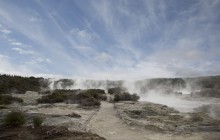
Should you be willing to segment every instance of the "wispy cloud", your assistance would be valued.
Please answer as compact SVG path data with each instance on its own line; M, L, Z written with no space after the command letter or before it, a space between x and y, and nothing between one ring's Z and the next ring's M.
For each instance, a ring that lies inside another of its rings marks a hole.
M9 44L19 46L24 45L20 42L12 42Z
M10 34L12 32L10 30L6 29L2 29L1 32L6 34Z
M78 46L75 46L73 47L83 52L92 51L92 48L88 46L82 45Z
M12 74L22 75L26 74L24 75L28 75L32 74L31 70L25 66L19 65L16 66L16 67L12 64L10 59L11 59L10 57L2 54L0 54L0 68L1 66L0 73L3 74L1 73L5 74L3 73Z
M219 38L220 38L219 10L220 3L218 0L208 1L162 1L156 0L138 1L121 0L123 1L109 1L105 0L101 1L96 0L92 1L67 1L59 2L55 5L53 0L46 1L35 1L27 2L26 6L22 7L18 4L5 1L0 1L0 31L6 36L5 38L12 49L5 50L0 53L2 53L11 50L17 52L22 57L23 65L30 69L36 65L39 73L47 73L49 69L53 72L59 75L77 77L85 77L99 79L107 78L120 79L156 77L165 77L188 76L214 74L219 74L220 68L218 66L220 62ZM24 47L29 45L34 46L30 48ZM32 58L28 61L26 57ZM40 57L37 60L35 56ZM33 7L30 10L29 6Z
M21 48L12 48L12 50L18 52L20 54L33 55L37 54L33 51L29 50L25 50Z
M103 62L110 61L111 58L112 60L112 56L109 55L109 54L102 52L102 53L97 55L95 59L96 61Z
M79 37L79 38L84 39L90 39L94 36L86 30L73 29L69 32L72 34Z
M33 17L30 17L29 21L34 22L42 22L42 20L36 17L32 16Z
M0 74L5 74L5 73L13 75L17 75L32 76L34 75L38 77L45 77L49 78L51 77L62 78L62 75L53 74L48 72L49 73L43 72L45 73L40 73L36 71L34 71L34 68L36 68L36 64L37 65L39 65L39 63L33 63L35 66L35 67L32 66L32 64L17 64L15 68L15 66L16 65L11 62L11 57L1 54L0 55L0 65L1 69L0 70ZM45 59L45 60L41 58L38 60L36 60L41 62L41 63L46 60L46 62L47 60L49 64L50 62L50 60L49 59ZM31 65L32 67L30 67Z
M49 58L45 58L39 57L37 58L35 58L30 60L26 62L26 64L34 66L34 65L38 65L44 63L44 64L49 63L47 64L52 63L50 59Z

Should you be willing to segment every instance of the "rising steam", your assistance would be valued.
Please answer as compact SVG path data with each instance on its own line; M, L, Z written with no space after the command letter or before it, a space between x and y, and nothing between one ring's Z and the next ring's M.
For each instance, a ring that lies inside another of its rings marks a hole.
M79 79L75 80L71 79L50 79L51 82L50 87L52 89L102 89L106 91L110 88L117 87L122 87L126 89L129 93L136 93L141 97L139 101L147 101L155 103L163 104L168 106L173 107L182 112L190 112L202 105L207 105L211 103L212 103L212 100L208 101L192 100L191 97L191 92L193 92L201 90L201 87L196 84L195 80L184 79L180 78L168 79L163 78L165 79L153 79L134 81L120 81L98 80L85 80ZM212 113L213 115L213 110Z

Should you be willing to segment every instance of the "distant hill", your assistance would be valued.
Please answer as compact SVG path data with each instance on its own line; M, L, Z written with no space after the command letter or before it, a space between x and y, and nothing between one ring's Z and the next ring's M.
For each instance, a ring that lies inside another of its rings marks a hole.
M209 88L220 89L220 75L216 75L218 76L207 76L199 77L187 78L183 79L194 89L200 88L201 89Z
M0 75L0 94L16 93L21 94L25 93L27 91L39 91L41 90L49 87L49 80L47 79L42 78L28 77L15 76L7 75Z

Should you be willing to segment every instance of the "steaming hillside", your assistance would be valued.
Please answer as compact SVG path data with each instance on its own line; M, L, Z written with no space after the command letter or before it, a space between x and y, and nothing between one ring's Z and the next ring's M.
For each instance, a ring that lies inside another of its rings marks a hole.
M208 76L206 77L182 78L165 78L149 79L134 81L120 81L98 80L81 80L65 79L53 80L51 79L50 87L53 89L83 89L96 88L103 89L107 90L107 89L115 87L119 87L124 88L130 92L134 92L138 94L147 94L147 93L152 91L153 90L161 93L168 94L172 93L187 94L193 93L193 96L203 96L220 97L219 91L220 89L220 76Z
M154 92L164 94L192 94L192 96L220 97L220 76L192 77L194 78L163 78L149 79L133 81L126 81L120 80L122 81L100 80L82 80L76 79L78 80L70 79L50 79L30 77L13 76L7 75L0 75L0 94L15 93L25 93L25 91L31 90L39 92L43 90L53 89L102 89L107 90L110 88L119 87L127 90L132 93L136 93L142 95Z
M162 78L148 79L133 81L127 81L119 80L121 81L101 80L91 80L69 79L50 79L30 77L11 76L7 75L0 75L0 94L4 94L17 93L22 94L28 91L35 91L40 93L48 90L63 89L102 89L106 91L106 93L109 89L116 88L112 90L115 92L122 92L126 91L132 94L137 93L140 97L140 101L146 101L163 104L168 106L173 107L180 111L185 112L190 112L202 105L208 105L216 102L210 98L220 98L220 76L193 77L191 78ZM205 101L198 99L199 98L205 98Z

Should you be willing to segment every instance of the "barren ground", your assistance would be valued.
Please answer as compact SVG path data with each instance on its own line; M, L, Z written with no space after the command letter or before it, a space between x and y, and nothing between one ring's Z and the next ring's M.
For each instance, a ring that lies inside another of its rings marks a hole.
M120 118L117 112L117 108L114 108L114 103L102 102L101 106L99 110L95 109L87 109L79 108L73 104L57 103L59 104L48 104L46 105L42 104L38 105L31 101L32 96L28 96L24 95L27 102L28 103L23 105L13 104L8 106L8 108L13 109L19 109L27 113L33 114L37 113L38 114L44 114L45 116L44 125L49 125L51 127L50 125L59 126L68 128L68 130L72 131L76 130L85 131L83 132L90 130L90 132L97 134L102 137L106 138L108 140L187 140L220 140L220 132L208 132L184 133L178 134L170 132L171 133L164 133L155 131L151 131L151 129L147 130L139 126L126 124L124 120ZM10 132L11 134L6 136L14 136L18 133L23 133L24 129L19 129L15 131L14 130ZM74 118L65 116L74 112L82 116L79 118ZM24 133L29 133L31 136L34 135L34 137L39 138L40 135L34 133L34 131ZM10 110L6 109L1 111L2 115ZM93 137L92 135L91 137L85 134L86 138L96 138L97 136ZM76 134L71 134L67 133L69 135L67 139L71 137ZM3 134L7 134L5 129L0 131L4 132ZM17 139L17 137L10 137L13 139ZM25 135L25 137L28 136L27 139L29 139L29 135ZM41 133L46 137L48 135ZM81 135L81 133L78 134Z
M145 129L139 128L135 126L131 126L124 123L123 120L118 117L115 109L114 108L114 104L105 102L102 102L102 103L101 107L99 111L93 118L90 122L91 128L91 132L99 135L107 139L108 140L162 140L160 139L167 140L186 140L184 139L191 140L201 140L205 139L214 140L219 140L220 134L218 133L201 133L185 134L175 135L171 133L160 133L149 131Z

